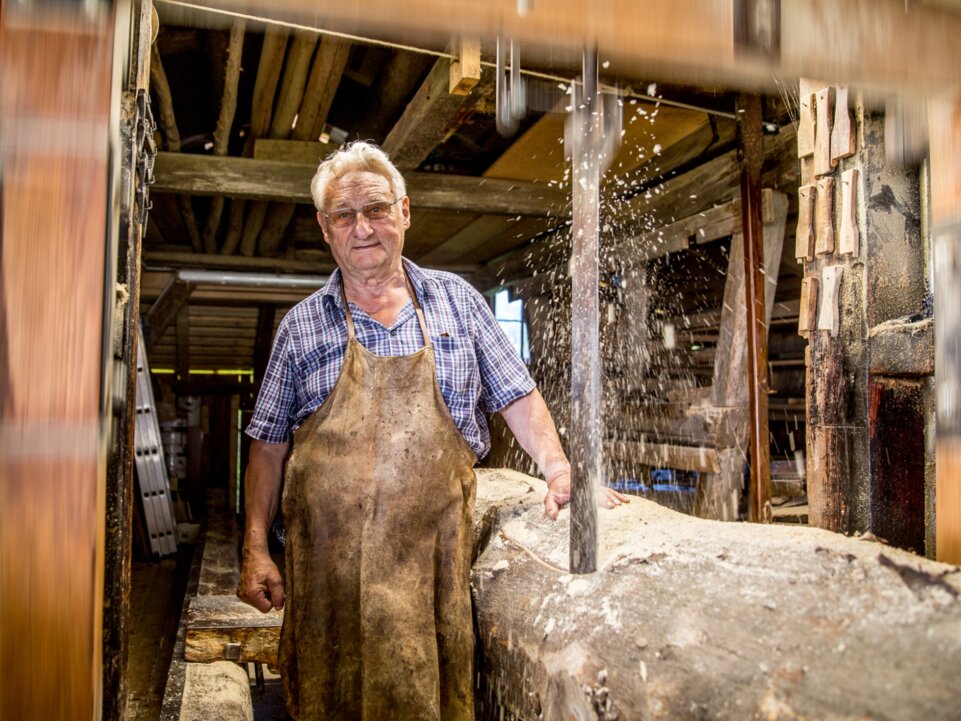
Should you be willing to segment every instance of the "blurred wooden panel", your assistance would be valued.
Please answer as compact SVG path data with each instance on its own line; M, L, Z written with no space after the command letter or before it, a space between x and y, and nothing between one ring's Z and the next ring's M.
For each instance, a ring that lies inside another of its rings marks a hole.
M46 13L7 5L0 16L0 65L3 69L0 117L3 138L0 254L0 348L4 348L0 372L0 624L0 708L4 718L53 721L100 718L105 443L100 432L101 356L107 214L109 121L114 21L106 6L96 4L89 13L45 6Z

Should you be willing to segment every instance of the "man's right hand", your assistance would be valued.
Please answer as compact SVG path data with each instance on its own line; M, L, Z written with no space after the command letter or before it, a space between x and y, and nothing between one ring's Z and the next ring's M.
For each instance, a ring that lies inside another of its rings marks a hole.
M278 568L268 555L245 556L238 584L237 595L240 599L265 613L273 608L278 610L283 608L285 601L284 584Z

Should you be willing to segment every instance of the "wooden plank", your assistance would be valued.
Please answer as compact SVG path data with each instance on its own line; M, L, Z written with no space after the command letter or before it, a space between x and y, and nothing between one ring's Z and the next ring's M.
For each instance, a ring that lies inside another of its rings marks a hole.
M813 155L815 148L815 95L811 93L802 93L799 99L798 134L798 159Z
M796 231L795 258L800 262L811 260L815 257L816 240L815 235L815 206L817 194L817 185L805 185L800 187L798 191L799 195L798 221Z
M831 157L831 126L833 111L834 87L823 87L815 93L816 100L815 105L815 125L814 174L819 177L831 173L836 164Z
M416 168L425 160L432 150L446 138L461 109L472 99L470 95L450 94L449 89L451 62L447 57L437 60L430 72L385 140L382 147L401 172ZM488 67L484 74L486 84L492 82L493 72Z
M453 51L456 57L451 63L449 81L449 92L454 95L467 95L477 84L481 78L481 67L480 40L475 37L460 37L453 44Z
M188 377L190 368L190 340L189 317L188 311L185 307L181 307L176 317L176 352L177 356L176 371L178 377L184 379Z
M627 460L653 467L695 471L706 473L719 473L721 468L716 449L705 447L693 447L641 441L617 440L607 445L612 459Z
M114 40L130 23L115 16L116 8L100 7L98 13L73 5L51 7L6 3L0 11L0 66L3 70L0 117L3 138L0 198L0 493L0 668L0 707L3 718L59 721L102 718L105 482L109 424L104 422L105 387L114 380L111 356L103 356L105 300L113 304L114 262L117 249L106 242L119 217L111 166L120 171L119 142L110 132L119 125L119 104L112 106L112 81L123 76L114 59Z
M243 158L204 156L168 153L159 153L155 165L156 182L151 191L158 193L183 193L195 195L218 195L264 201L275 200L310 204L309 182L316 169L313 165L284 163ZM542 183L414 172L406 175L412 206L478 213L498 213L508 215L531 215L545 217L567 217L569 199L566 193Z
M855 151L855 137L849 104L849 92L847 86L842 85L835 88L835 100L834 115L831 134L831 163L836 165L839 160L853 155Z
M798 320L798 332L802 335L809 333L816 329L818 297L818 278L813 276L807 276L802 281L802 285L800 305L800 312Z
M265 32L255 80L252 102L251 127L250 132L252 138L259 138L267 135L270 127L275 97L283 66L289 33L289 29L283 26L269 25Z
M815 255L830 255L834 253L835 247L834 216L834 179L830 177L818 178L815 205Z
M489 239L509 229L514 222L515 218L502 215L488 215L480 216L471 220L465 225L457 230L452 229L452 234L443 242L417 257L417 263L429 266L453 262L487 243Z
M223 93L217 123L214 130L213 153L220 156L226 155L231 131L236 110L237 96L245 31L245 24L243 20L236 20L231 27L227 52L228 57L225 72ZM217 252L216 239L225 201L223 197L217 196L212 199L203 235L203 249L205 253Z
M961 51L956 40L961 34L961 20L956 12L932 5L911 4L906 11L903 0L815 0L781 3L780 55L761 63L754 57L734 52L734 0L651 0L642 4L621 0L600 5L584 0L554 0L536 5L530 13L505 12L494 2L478 2L453 10L449 0L409 0L401 5L387 0L368 0L363 15L382 26L387 22L397 35L430 35L436 43L445 44L452 34L469 33L489 38L499 34L523 42L533 65L554 63L562 51L579 52L587 42L603 49L611 58L608 70L612 76L698 78L703 85L745 86L779 92L774 78L801 77L838 77L857 87L919 90L948 87L957 81L955 69L961 66ZM330 0L277 0L277 9L320 15L331 22L359 23L357 8ZM697 17L697 23L677 22L682 17Z
M328 115L350 53L351 43L343 39L325 35L321 41L311 71L298 115L297 125L294 129L292 137L297 140L319 140L327 121Z
M197 284L185 282L173 275L164 289L145 316L144 321L149 330L146 334L148 356L153 347L174 322L181 310L188 302Z
M818 330L828 331L832 337L837 337L839 329L839 320L840 288L843 271L843 265L825 266L822 271L821 282L821 294L817 326Z
M839 233L838 252L843 255L849 255L857 258L860 254L860 240L858 230L857 212L858 206L857 202L858 196L858 168L851 168L842 172L840 181L841 191L841 200L838 218L840 229Z
M186 615L185 658L192 662L208 662L225 659L240 662L260 662L276 667L280 630L283 619L283 611L272 610L265 614L240 600L234 595L205 595L192 598ZM232 649L228 644L237 644Z
M332 143L315 140L286 140L264 138L253 141L253 159L258 160L275 161L288 163L309 164L315 167L339 146Z

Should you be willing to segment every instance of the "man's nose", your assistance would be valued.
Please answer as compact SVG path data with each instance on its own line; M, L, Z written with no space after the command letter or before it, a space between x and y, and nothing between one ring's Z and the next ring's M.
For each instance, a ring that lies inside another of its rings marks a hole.
M365 238L369 237L373 232L372 223L362 212L358 212L356 218L354 232L358 237Z

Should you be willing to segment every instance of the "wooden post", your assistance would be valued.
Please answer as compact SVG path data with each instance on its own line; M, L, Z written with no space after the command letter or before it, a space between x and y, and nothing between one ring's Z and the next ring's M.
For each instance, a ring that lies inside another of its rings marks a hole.
M144 0L135 5L132 20L133 54L121 103L121 136L120 223L117 282L127 296L118 319L123 328L114 328L114 363L119 365L116 377L123 378L124 398L116 397L113 406L112 446L106 472L103 640L103 721L122 721L128 717L128 648L130 612L132 517L134 503L134 438L136 407L136 364L140 317L140 289L143 195L137 166L140 148L136 146L138 124L145 122L146 105L137 98L148 98L152 1Z
M931 209L935 257L935 354L937 411L936 462L936 557L940 560L956 564L961 563L961 87L930 101L928 107L932 196Z
M765 301L765 285L760 176L763 156L760 97L753 95L741 96L740 139L743 156L741 172L741 200L744 249L744 285L747 315L747 353L751 476L749 490L749 519L754 522L769 522L771 518L770 473L770 449L768 425L767 341Z

